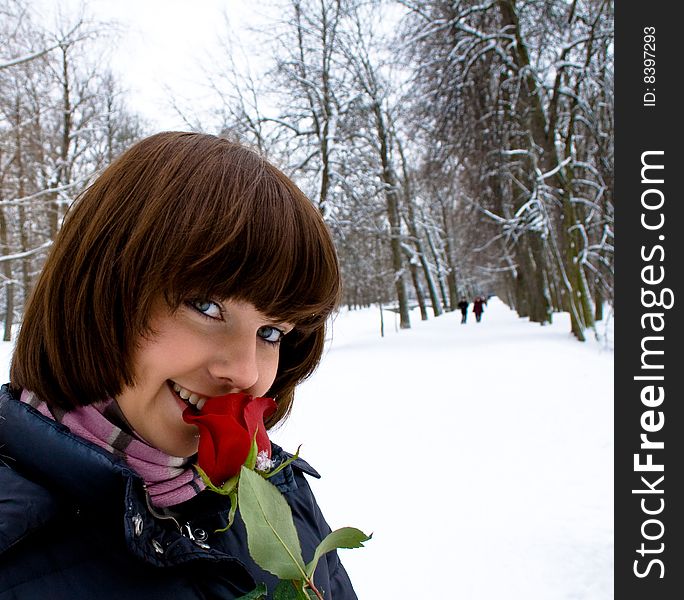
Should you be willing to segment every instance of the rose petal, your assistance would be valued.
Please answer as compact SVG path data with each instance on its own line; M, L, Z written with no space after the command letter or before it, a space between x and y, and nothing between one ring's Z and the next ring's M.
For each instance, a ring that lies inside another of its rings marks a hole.
M187 408L183 413L183 419L190 424L195 424L199 430L198 463L215 485L219 486L228 479L237 474L247 458L256 432L256 440L259 451L266 451L270 458L271 446L263 420L278 407L271 398L254 398L248 394L237 393L207 399L201 411L197 412L194 408Z
M206 400L200 413L203 415L217 414L215 415L224 415L228 414L233 416L239 421L243 413L245 407L252 397L248 394L244 393L237 393L216 397L211 397Z
M274 400L270 398L259 397L254 399L245 407L244 414L245 420L250 439L252 439L256 430L256 440L258 450L267 452L269 459L271 455L271 445L266 428L264 424L264 419L266 418L276 410L277 406Z

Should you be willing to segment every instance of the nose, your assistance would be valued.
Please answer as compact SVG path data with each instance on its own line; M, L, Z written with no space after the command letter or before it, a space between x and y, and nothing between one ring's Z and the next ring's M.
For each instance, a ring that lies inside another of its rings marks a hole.
M229 388L226 393L232 393L245 391L255 386L259 379L259 371L257 357L256 336L230 336L230 339L222 340L217 346L217 350L209 368L211 375L218 382L220 386Z

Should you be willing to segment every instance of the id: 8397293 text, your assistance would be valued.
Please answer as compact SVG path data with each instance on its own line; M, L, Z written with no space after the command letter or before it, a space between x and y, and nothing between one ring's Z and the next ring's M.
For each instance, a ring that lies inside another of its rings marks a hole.
M655 68L656 62L655 47L655 35L656 31L655 27L648 26L643 28L643 80L644 86L643 105L649 107L655 107L656 96L655 94L656 72Z

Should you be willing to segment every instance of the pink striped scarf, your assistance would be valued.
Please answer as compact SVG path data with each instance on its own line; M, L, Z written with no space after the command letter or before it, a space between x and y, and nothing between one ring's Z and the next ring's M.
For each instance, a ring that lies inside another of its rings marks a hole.
M206 487L196 471L192 468L190 459L171 456L149 445L140 438L125 432L111 421L118 421L116 416L118 408L112 399L95 403L66 412L58 408L51 408L31 391L23 390L20 399L34 408L47 417L63 424L74 434L125 460L128 465L140 475L145 482L153 506L166 507L178 504L192 498Z

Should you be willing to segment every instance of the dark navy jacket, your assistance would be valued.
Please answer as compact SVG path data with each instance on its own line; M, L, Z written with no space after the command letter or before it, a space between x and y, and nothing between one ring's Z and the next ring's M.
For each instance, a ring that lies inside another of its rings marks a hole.
M49 419L15 398L5 385L0 392L0 600L63 599L165 599L235 599L254 589L258 582L265 582L271 593L277 583L274 577L260 569L249 556L243 523L238 516L228 532L214 533L226 524L228 498L206 491L180 506L173 518L149 507L143 481L123 460L72 434L66 427ZM304 560L309 562L318 543L330 530L302 473L319 476L306 462L298 460L269 480L281 490L291 507L302 546ZM355 600L356 596L347 575L335 552L330 552L320 562L313 579L326 600ZM273 457L276 461L286 453L274 445Z

